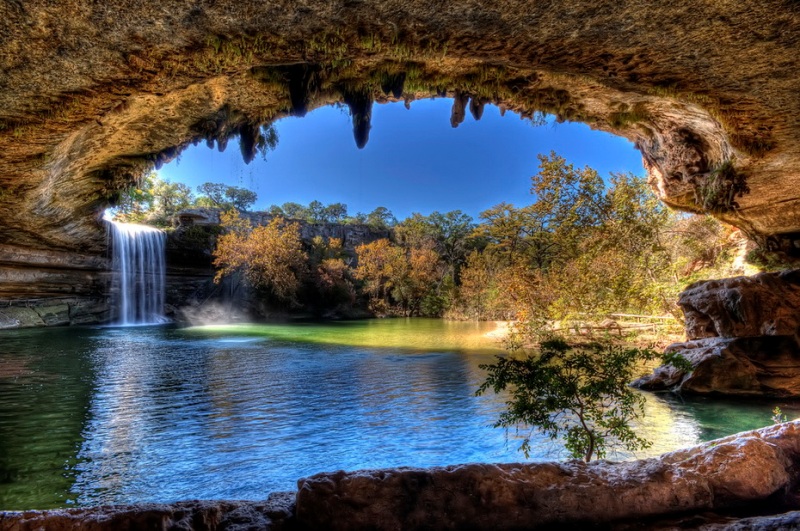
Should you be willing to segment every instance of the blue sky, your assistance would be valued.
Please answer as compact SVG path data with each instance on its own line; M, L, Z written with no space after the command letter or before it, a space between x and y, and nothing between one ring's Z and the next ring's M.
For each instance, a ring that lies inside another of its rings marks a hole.
M369 143L362 151L356 148L346 107L328 107L317 109L303 118L288 118L278 122L279 145L264 161L259 156L247 166L242 160L237 143L232 141L223 154L202 144L186 149L178 160L163 167L159 173L162 178L187 183L194 189L204 182L218 182L250 188L258 193L257 210L290 201L306 204L315 199L325 203L342 202L347 204L349 213L368 212L378 206L386 206L401 220L414 212L461 210L477 218L478 212L504 201L520 205L530 203L530 177L537 172L537 154L555 151L576 166L590 165L606 177L610 171L644 174L639 152L625 139L596 131L583 124L570 123L535 126L510 111L503 118L496 107L488 105L482 118L478 123L470 116L455 130L449 121L452 99L413 101L409 111L401 104L374 105Z

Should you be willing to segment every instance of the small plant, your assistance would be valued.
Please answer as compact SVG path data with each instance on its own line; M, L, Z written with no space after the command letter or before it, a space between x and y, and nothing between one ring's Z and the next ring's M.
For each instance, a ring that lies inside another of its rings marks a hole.
M594 343L574 347L559 338L541 342L540 352L518 359L511 357L498 357L497 363L479 366L488 372L487 378L477 391L479 395L491 388L497 393L509 389L510 397L506 403L508 410L501 414L495 426L507 428L523 425L540 431L554 440L561 437L571 456L588 462L593 458L604 458L609 446L621 447L631 451L647 448L652 444L635 433L630 423L643 415L644 398L627 384L633 379L635 369L642 361L655 359L659 355L651 349L629 348L608 343ZM531 449L529 436L524 438L520 448L528 458Z
M710 172L707 178L695 188L695 201L706 211L712 213L728 212L740 208L735 197L741 197L750 191L744 175L735 169L732 162L728 160Z
M773 424L779 424L783 423L787 421L787 417L782 411L780 407L776 406L772 411L773 415L771 417Z

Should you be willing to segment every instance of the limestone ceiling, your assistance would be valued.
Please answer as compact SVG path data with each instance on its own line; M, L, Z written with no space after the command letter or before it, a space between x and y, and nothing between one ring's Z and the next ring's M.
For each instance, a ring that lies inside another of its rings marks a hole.
M790 0L761 2L604 0L521 1L339 0L272 1L114 0L102 2L25 0L0 5L0 243L91 250L103 247L97 216L118 191L154 164L170 159L189 143L206 140L217 146L238 135L249 145L258 142L258 126L289 114L299 115L316 106L342 101L352 108L356 143L367 142L371 102L445 95L456 98L453 120L457 122L469 108L476 114L490 101L528 115L541 110L630 138L642 152L653 186L667 203L687 210L712 212L760 237L800 232L800 5Z

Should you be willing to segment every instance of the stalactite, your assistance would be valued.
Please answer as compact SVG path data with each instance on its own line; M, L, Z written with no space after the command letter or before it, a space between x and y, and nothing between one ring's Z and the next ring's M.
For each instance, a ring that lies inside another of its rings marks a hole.
M452 127L456 128L464 121L466 114L466 109L469 99L469 95L465 93L461 93L460 91L456 91L453 100L453 105L451 111L451 117L450 122Z
M363 148L367 144L371 127L371 114L373 102L373 97L372 93L368 88L362 87L355 89L351 87L344 87L339 90L342 94L344 102L348 105L352 119L354 136L356 144L359 149Z
M474 119L478 122L482 117L484 112L484 108L487 101L483 98L473 97L470 102L469 107L470 112Z

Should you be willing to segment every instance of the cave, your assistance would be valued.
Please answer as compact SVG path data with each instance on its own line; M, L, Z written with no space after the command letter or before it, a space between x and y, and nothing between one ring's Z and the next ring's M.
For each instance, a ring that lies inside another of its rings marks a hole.
M629 138L641 152L652 185L666 204L689 211L710 213L743 229L753 240L766 241L775 235L800 232L799 196L794 183L799 162L796 48L799 23L795 5L775 0L732 13L726 6L669 6L604 2L591 5L510 2L434 8L423 2L404 4L341 1L329 3L259 5L226 1L201 6L183 2L107 3L101 7L32 2L8 4L3 18L2 91L0 95L0 146L3 170L0 180L1 299L13 305L67 301L76 323L96 320L103 311L97 302L103 283L105 237L100 222L102 210L144 172L177 156L186 145L204 141L223 149L230 137L239 136L246 160L258 150L258 127L288 115L301 116L317 106L340 103L350 107L356 144L368 142L371 103L444 95L455 98L452 120L456 126L468 108L477 118L487 101L529 116L538 110Z
M743 230L751 239L768 247L771 241L795 249L800 227L800 64L800 6L788 0L767 0L758 4L627 2L529 2L521 0L454 2L344 0L288 2L146 0L134 3L117 0L96 4L34 1L4 3L0 25L0 258L0 325L19 324L23 314L36 326L95 323L107 319L107 243L101 212L145 172L177 157L186 146L202 142L223 150L230 138L239 137L245 161L253 158L263 141L259 128L285 116L301 116L320 105L343 104L351 111L354 141L360 148L369 141L371 105L437 96L454 98L451 124L457 126L469 111L478 119L487 102L529 116L541 111L630 139L641 152L651 185L665 204L690 212L708 213Z

